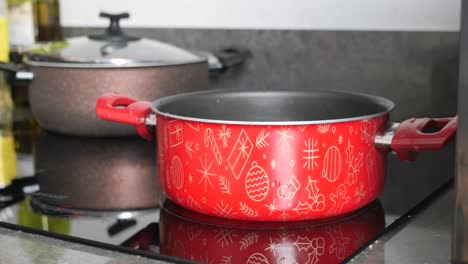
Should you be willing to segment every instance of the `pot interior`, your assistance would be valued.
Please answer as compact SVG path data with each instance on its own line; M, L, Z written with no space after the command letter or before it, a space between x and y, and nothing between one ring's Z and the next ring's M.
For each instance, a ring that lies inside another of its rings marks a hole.
M153 106L155 112L164 115L183 119L207 122L240 123L317 123L347 121L362 119L385 114L392 110L394 106L392 102L384 98L368 95L352 93L324 91L299 91L295 90L283 91L271 91L213 90L209 91L184 94L167 97L156 101Z

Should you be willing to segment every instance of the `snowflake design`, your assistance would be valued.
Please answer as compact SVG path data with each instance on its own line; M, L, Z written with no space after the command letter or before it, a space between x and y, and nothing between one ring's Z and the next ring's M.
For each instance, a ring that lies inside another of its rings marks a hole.
M270 212L269 216L270 215L272 215L272 213L276 212L274 211L279 211L279 209L280 208L276 207L276 197L273 202L271 204L267 205L265 205L268 209Z
M232 242L233 244L233 237L237 237L237 235L235 234L233 234L233 229L225 227L222 227L213 231L216 233L215 238L217 241L217 243L221 245L221 249L222 248L225 246L229 246Z
M230 128L228 128L224 125L222 125L221 129L218 129L219 133L218 135L220 140L222 141L222 144L223 148L229 147L228 146L228 142L231 137L231 132Z
M270 161L270 166L272 169L276 169L277 165L276 161L273 159Z
M343 143L343 135L340 134L338 138L338 141L340 145Z
M276 249L281 245L277 243L272 241L271 237L269 239L270 241L269 245L266 249L265 247L265 251L271 251L273 254L273 256L276 256Z
M363 139L366 143L370 143L372 138L371 133L371 129L372 123L367 120L364 120L361 124L360 129L361 133L360 137L362 141Z
M318 152L318 149L314 148L317 146L317 141L313 141L315 140L309 138L308 141L304 141L306 148L306 149L301 150L306 154L302 158L305 160L303 168L307 167L307 171L313 170L314 166L318 166L316 159L320 157L316 155L316 152Z
M358 188L356 188L355 193L355 199L357 203L361 203L360 202L365 196L367 192L364 188L364 184L362 182Z
M280 139L277 141L276 145L277 147L280 143L281 144L281 148L283 155L286 147L290 152L290 148L289 141L290 139L294 139L295 138L287 133L289 133L291 128L282 128L281 131L275 130L275 132L281 135Z
M215 174L209 172L212 165L213 161L210 162L208 166L208 164L207 157L205 153L205 162L203 162L201 158L200 159L199 157L202 168L201 170L199 169L195 169L202 174L202 177L198 183L199 185L203 180L204 182L205 188L205 192L207 192L207 184L209 183L210 186L213 187L213 185L210 179L210 176L215 176Z

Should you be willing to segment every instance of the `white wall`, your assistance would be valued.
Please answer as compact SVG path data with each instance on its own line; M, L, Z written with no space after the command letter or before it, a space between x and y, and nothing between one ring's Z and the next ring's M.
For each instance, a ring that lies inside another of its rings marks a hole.
M61 0L63 26L104 26L108 23L97 17L99 11L117 12L126 11L130 12L132 18L123 24L128 27L215 28L256 29L302 29L347 30L378 30L455 31L459 29L459 20L461 0L228 0L98 0Z

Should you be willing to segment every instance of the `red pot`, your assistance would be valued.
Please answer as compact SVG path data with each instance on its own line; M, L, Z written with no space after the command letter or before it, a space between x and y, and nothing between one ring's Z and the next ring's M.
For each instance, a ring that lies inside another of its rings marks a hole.
M160 250L162 254L205 263L340 263L379 234L385 228L385 220L383 208L376 202L354 214L343 219L339 219L329 222L313 221L284 223L264 226L265 223L225 221L218 219L206 217L189 212L172 204L165 204L160 216Z
M97 115L104 119L135 125L141 136L149 140L157 136L158 171L164 193L174 202L186 208L205 214L226 218L261 221L296 220L318 219L344 214L363 207L375 199L382 190L385 176L386 154L390 148L400 159L410 160L416 151L439 149L456 133L456 118L428 119L411 119L398 124L388 124L389 113L393 108L393 103L383 98L361 94L334 92L304 91L245 91L231 90L198 92L166 97L153 102L136 102L132 99L116 95L103 95L97 102ZM156 131L151 131L147 128L156 125Z

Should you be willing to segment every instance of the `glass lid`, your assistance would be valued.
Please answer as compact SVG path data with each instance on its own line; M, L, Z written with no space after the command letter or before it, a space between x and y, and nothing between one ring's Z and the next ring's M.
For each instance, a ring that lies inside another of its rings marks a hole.
M193 63L205 61L206 59L193 53L173 45L158 41L130 36L123 32L119 24L120 19L129 17L129 13L115 14L100 13L100 16L110 19L110 25L104 32L100 34L70 38L62 42L49 43L27 51L27 63L31 65L58 67L108 68L164 66Z

